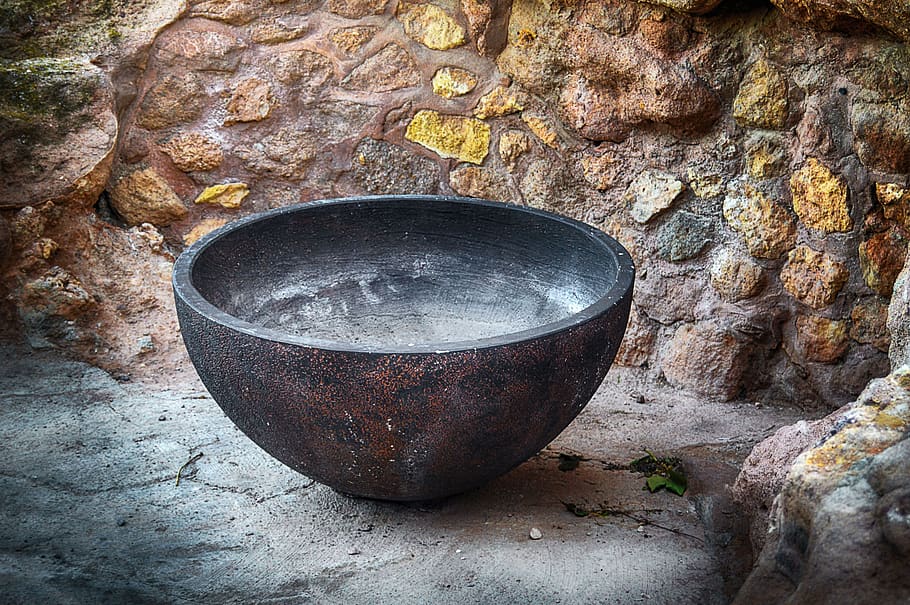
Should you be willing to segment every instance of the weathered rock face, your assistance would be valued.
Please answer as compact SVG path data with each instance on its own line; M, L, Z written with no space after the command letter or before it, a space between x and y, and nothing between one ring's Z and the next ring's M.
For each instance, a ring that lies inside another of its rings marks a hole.
M742 187L733 186L723 204L723 215L730 227L741 234L751 255L757 258L775 260L794 248L797 234L795 222L786 210L778 204L770 200L760 191L745 183Z
M656 335L656 326L633 305L625 335L614 362L619 365L629 367L640 367L647 364L653 351Z
M770 129L780 129L786 124L788 100L787 95L788 88L786 80L779 70L762 59L752 65L741 83L733 104L733 116L742 126Z
M883 28L906 41L910 41L910 9L905 2L898 0L887 0L879 2L867 2L856 0L772 0L772 3L793 18L807 22L817 27L830 28L845 25L854 20L867 22Z
M19 208L52 200L87 207L95 203L109 176L118 129L113 106L113 91L108 75L91 63L75 59L42 58L0 62L0 174L0 208Z
M222 162L224 158L223 150L215 140L197 132L189 132L179 134L160 145L160 149L169 156L171 160L178 169L185 172L205 171L217 168Z
M864 280L870 289L883 296L890 297L896 278L902 267L907 250L908 236L902 227L892 227L885 231L874 235L859 245L859 258Z
M783 427L754 447L744 462L743 467L732 488L733 496L751 519L751 538L755 555L759 555L767 540L769 515L774 505L774 501L784 485L791 467L798 456L818 442L829 433L843 415L845 410L838 411L822 419L811 421L801 421L793 425Z
M810 228L825 232L838 232L849 231L852 226L847 199L847 190L846 183L834 175L829 169L814 158L810 158L806 166L792 175L790 182L794 210L804 224Z
M826 32L802 28L778 9L704 0L633 1L443 0L396 2L385 0L227 0L133 2L144 18L123 23L123 39L93 41L100 58L69 75L92 86L68 88L78 121L42 113L33 123L67 125L82 138L55 146L58 157L86 154L79 171L59 162L28 174L14 147L3 147L18 168L0 212L13 227L3 298L18 309L23 287L58 265L84 284L104 309L112 296L88 277L69 229L98 229L97 219L160 234L159 252L173 254L214 227L252 212L318 198L371 193L436 193L488 197L555 211L598 225L626 245L637 263L636 310L620 360L655 380L663 373L677 386L722 399L738 395L810 405L848 402L886 365L882 314L902 262L910 219L908 90L910 55L904 44L820 17ZM32 25L23 17L12 30L19 37L1 65L38 64L26 51L28 35L56 36L51 17ZM723 378L704 388L701 370L684 359L701 346ZM895 31L885 17L900 7L886 3L853 15ZM0 92L0 117L20 120L23 110ZM85 27L88 13L77 7L77 21ZM14 220L15 207L34 209Z
M906 572L910 518L907 502L910 491L910 473L907 469L910 448L910 366L901 366L886 379L872 381L858 401L845 407L830 418L803 431L786 428L772 441L757 448L736 484L739 497L759 497L766 506L773 489L760 489L756 485L775 486L781 478L764 474L769 461L781 463L777 468L789 469L771 511L771 521L757 565L734 601L738 604L796 602L817 602L870 604L906 602L910 597L910 576ZM813 444L807 437L818 435L820 427L827 430L820 442L808 448L788 466L795 449ZM792 439L788 444L780 441L786 436ZM766 459L757 458L764 451Z
M724 249L717 254L710 268L710 283L722 298L733 303L758 295L764 284L763 271L760 265L746 257L737 254L734 250Z

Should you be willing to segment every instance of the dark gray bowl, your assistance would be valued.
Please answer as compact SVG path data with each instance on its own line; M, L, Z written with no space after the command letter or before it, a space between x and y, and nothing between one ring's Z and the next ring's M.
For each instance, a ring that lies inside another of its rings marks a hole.
M414 500L435 498L474 488L520 464L554 439L586 405L606 374L624 334L630 305L635 268L627 251L607 235L583 223L535 209L472 199L426 196L384 196L321 201L271 211L235 221L198 241L179 257L172 275L177 312L188 353L206 387L232 421L264 450L293 469L345 493L381 499Z

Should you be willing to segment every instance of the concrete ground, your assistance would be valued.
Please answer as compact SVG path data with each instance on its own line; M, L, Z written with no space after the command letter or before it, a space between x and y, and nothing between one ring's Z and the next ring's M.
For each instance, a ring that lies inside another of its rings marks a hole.
M584 603L719 604L728 602L749 564L744 521L725 494L751 445L798 417L793 410L695 401L656 385L637 384L630 373L614 368L593 401L559 438L536 457L479 490L437 502L405 504L352 499L313 482L271 459L236 429L197 382L175 390L153 391L147 386L118 383L102 371L55 355L0 346L0 603L273 603ZM643 491L644 478L623 468L645 448L684 459L691 487L684 497ZM605 510L604 516L578 517L567 511L564 502ZM559 452L585 457L575 470L559 471ZM529 539L532 528L540 530L541 539Z

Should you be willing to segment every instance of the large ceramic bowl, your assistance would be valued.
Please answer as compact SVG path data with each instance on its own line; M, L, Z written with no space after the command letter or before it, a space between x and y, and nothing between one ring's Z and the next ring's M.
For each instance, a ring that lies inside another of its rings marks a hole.
M583 223L531 208L470 199L427 196L384 196L321 201L271 211L237 220L199 240L179 257L172 275L177 311L188 353L206 387L231 420L259 446L286 465L343 493L383 499L404 500L432 499L473 488L515 467L552 441L586 405L605 376L625 331L635 271L628 252L607 235Z

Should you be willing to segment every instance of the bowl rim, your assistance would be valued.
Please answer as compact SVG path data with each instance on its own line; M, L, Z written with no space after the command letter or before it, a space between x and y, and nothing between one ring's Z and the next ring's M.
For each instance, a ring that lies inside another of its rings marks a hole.
M172 276L174 295L200 315L233 330L261 339L309 348L341 352L400 355L473 351L540 339L580 326L606 314L631 292L634 281L635 268L631 255L621 244L601 230L580 221L538 208L482 199L456 196L409 194L390 194L321 199L269 210L237 219L205 235L185 249L175 261ZM480 339L446 342L421 342L403 345L368 345L306 337L256 325L228 313L208 301L193 284L192 274L196 261L219 238L253 224L287 214L306 211L315 207L391 203L396 201L421 201L453 203L523 212L559 222L576 229L595 241L613 256L617 269L615 281L606 293L592 304L566 317L531 328Z

